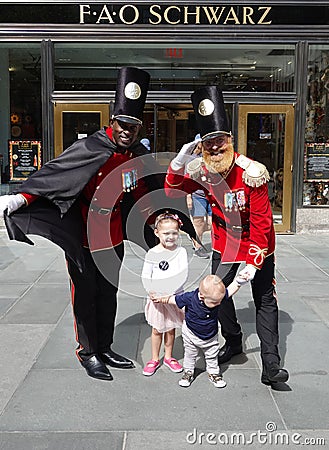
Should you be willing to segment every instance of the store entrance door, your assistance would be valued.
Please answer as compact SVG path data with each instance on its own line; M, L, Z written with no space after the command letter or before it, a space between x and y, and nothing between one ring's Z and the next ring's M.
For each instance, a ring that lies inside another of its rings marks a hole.
M61 103L57 102L54 107L54 133L55 157L59 156L64 150L77 140L90 135L104 126L109 124L109 104L89 104Z
M151 142L151 149L160 165L167 166L174 155L185 143L193 140L195 133L194 112L191 104L147 104L145 108L143 122L143 127L141 131L143 137L147 137Z
M293 105L239 105L238 136L238 149L239 153L243 154L266 165L271 177L268 186L275 226L275 231L279 233L291 232L292 184L293 139L294 121L294 110Z

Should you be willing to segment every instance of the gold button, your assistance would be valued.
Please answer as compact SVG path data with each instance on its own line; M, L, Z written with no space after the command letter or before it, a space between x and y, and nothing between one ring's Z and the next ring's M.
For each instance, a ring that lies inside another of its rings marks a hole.
M97 186L96 189L97 190L101 187L99 186Z
M98 176L102 176L102 172L100 172L99 171Z
M212 203L211 206L214 207L217 205L214 203Z

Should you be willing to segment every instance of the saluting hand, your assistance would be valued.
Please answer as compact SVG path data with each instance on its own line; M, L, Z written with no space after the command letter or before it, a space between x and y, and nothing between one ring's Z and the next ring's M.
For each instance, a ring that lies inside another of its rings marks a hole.
M194 150L197 145L201 140L202 139L197 139L189 143L183 145L183 146L177 155L171 162L171 166L173 170L178 170L184 167L186 163L190 161L191 160L191 156Z

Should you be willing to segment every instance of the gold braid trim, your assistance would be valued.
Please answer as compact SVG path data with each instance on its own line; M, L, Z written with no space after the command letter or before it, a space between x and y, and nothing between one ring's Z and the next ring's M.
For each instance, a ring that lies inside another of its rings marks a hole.
M262 265L267 255L268 248L264 248L262 249L258 246L255 244L250 244L250 246L248 252L250 256L254 257L254 263L257 267Z
M236 160L237 165L244 169L242 177L243 181L249 186L254 187L258 187L268 182L270 178L268 171L265 165L256 161L250 159L243 155L240 155Z

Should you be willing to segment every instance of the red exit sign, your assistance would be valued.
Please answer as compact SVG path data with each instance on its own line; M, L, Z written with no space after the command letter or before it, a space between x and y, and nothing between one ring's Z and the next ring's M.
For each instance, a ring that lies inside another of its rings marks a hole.
M168 58L178 59L183 58L183 49L181 48L166 48L165 52L165 56Z

